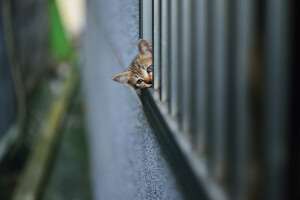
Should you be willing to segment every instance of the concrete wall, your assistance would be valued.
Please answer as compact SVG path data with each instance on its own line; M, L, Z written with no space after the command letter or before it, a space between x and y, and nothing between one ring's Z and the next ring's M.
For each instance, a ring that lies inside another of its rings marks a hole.
M90 150L93 182L93 192L96 200L103 199L107 200L114 199L132 200L137 199L170 199L174 200L183 198L180 188L167 160L160 147L154 133L149 125L136 92L128 87L112 81L112 76L125 70L132 60L138 53L136 45L139 34L139 13L138 0L89 0L87 7L87 23L82 48L83 56L83 87L85 98L87 114L87 122L89 133Z
M12 0L11 6L12 14L12 19L16 49L17 58L22 70L22 74L25 84L26 90L33 86L34 82L49 65L49 62L51 58L49 52L49 12L48 14L49 6L49 0Z
M26 91L33 86L34 83L48 65L50 60L48 44L49 43L48 30L49 25L48 20L48 0L12 0L10 5L11 15L3 16L3 0L0 0L0 98L0 139L15 119L17 107L16 106L15 92L11 76L11 71L9 65L9 58L8 51L6 47L7 42L6 40L5 33L8 28L12 31L16 60L21 69L22 77ZM5 17L6 22L5 24L9 27L5 27L3 21ZM4 9L8 9L10 7L5 7Z
M0 1L0 141L4 133L15 118L16 112L16 107L14 89L11 75L9 66L9 62L6 51L5 44L3 25L2 5L2 1Z

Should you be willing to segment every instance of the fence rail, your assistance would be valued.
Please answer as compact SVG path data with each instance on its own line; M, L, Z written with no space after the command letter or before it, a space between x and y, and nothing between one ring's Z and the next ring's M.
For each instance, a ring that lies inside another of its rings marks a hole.
M185 186L190 193L189 197L197 199L197 195L211 199L278 199L293 198L291 188L286 187L286 182L292 182L287 176L289 152L289 114L290 110L289 87L290 74L289 67L290 60L289 47L291 40L291 30L289 26L291 6L289 1L281 0L225 0L188 0L184 1L176 0L141 0L141 37L153 42L154 54L154 88L143 91L141 97L143 101L146 113L159 137L176 164Z

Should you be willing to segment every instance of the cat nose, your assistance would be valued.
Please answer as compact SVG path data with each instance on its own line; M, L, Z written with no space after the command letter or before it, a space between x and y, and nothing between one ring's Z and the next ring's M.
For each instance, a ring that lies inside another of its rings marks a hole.
M148 84L152 84L152 77L148 76L145 80L144 78L144 82Z

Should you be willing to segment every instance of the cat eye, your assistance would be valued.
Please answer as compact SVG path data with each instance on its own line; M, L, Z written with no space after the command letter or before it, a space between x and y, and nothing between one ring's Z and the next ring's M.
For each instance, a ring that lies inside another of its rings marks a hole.
M138 79L137 82L137 84L141 84L143 81L143 79Z
M152 65L148 67L147 70L148 73L152 72Z

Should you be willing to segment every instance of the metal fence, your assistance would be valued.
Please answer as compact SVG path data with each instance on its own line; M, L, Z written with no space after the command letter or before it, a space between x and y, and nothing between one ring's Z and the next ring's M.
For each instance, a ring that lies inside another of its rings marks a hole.
M290 50L291 38L290 19L292 15L291 2L284 0L170 0L140 0L141 22L141 37L152 42L154 51L153 57L154 65L154 88L142 91L142 100L146 112L160 140L170 154L180 176L190 197L195 198L202 196L209 199L279 199L294 198L292 190L296 188L288 174L288 170L298 170L294 168L289 168L290 159L289 155L290 133L290 78Z

